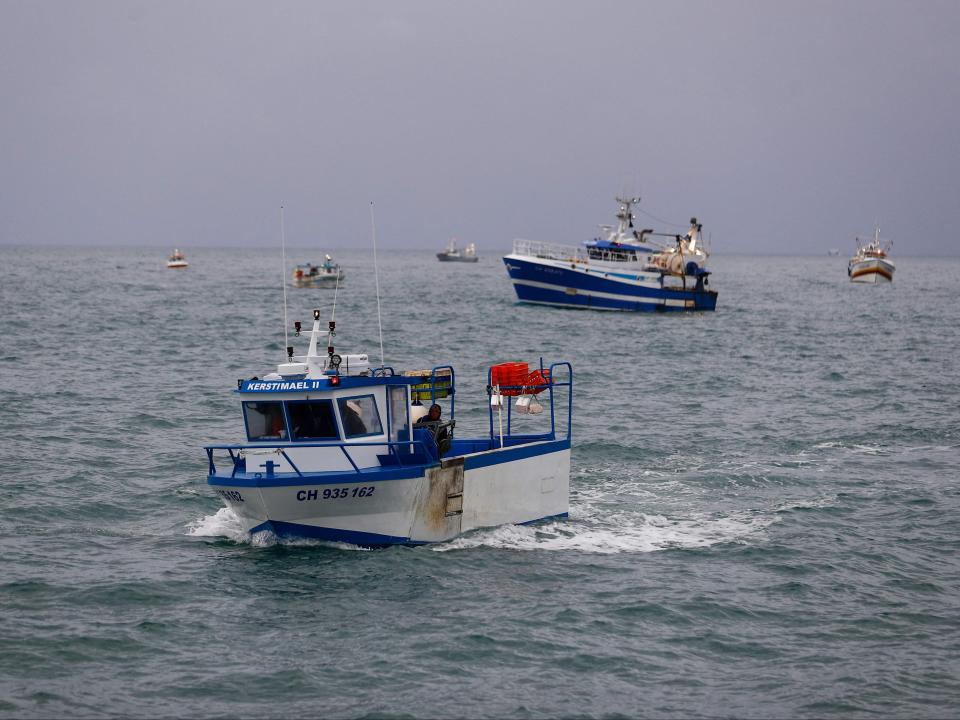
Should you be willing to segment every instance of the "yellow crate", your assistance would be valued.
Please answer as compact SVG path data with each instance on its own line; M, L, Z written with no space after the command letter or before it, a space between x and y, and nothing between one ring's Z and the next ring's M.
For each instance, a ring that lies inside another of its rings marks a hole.
M404 376L411 377L423 377L428 381L411 386L411 397L412 401L430 401L431 397L431 384L430 379L433 372L429 370L415 370L404 372ZM437 399L445 398L449 396L452 385L452 378L449 369L442 369L437 371L433 385L433 396Z

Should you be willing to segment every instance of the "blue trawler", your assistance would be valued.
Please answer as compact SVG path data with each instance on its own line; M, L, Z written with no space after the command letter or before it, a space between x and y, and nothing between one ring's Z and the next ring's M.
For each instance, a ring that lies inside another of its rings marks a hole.
M566 246L526 240L515 240L512 252L503 259L519 300L524 302L567 307L630 311L652 311L715 310L718 292L709 289L708 253L702 241L702 225L692 218L690 228L685 235L662 233L650 229L634 230L632 208L641 198L618 198L617 226L602 226L608 235L584 243L584 247ZM663 244L653 239L670 237L673 242Z
M445 541L474 528L521 523L568 515L572 398L572 368L566 361L529 370L526 363L504 363L491 367L479 394L488 409L489 433L478 438L455 437L457 388L454 369L446 365L401 374L386 366L372 367L367 355L338 355L333 347L336 323L321 331L320 311L316 309L307 355L294 357L292 346L287 348L287 360L266 376L240 380L235 392L242 408L246 443L207 446L208 482L249 533L270 532L281 537L301 537L371 546ZM424 418L428 406L446 404L446 418L436 417L439 407ZM317 350L323 333L327 335L326 353Z

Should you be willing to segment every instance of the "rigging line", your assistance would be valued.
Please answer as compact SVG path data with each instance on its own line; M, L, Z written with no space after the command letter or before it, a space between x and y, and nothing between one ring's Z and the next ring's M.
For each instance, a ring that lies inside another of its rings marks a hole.
M374 216L374 204L371 200L370 205L371 228L373 243L373 249L375 272L376 293L377 299L378 322L381 357L381 373L384 369L385 365L384 360L383 339L381 313L379 281L377 259L376 230Z
M280 212L281 230L282 264L281 279L283 294L283 324L285 341L284 346L289 348L288 331L288 311L287 300L286 277L285 236L284 217L284 208L281 204Z
M335 321L335 317L337 298L339 286L339 282L341 270L338 265L337 272L335 288L335 292L332 312L331 321Z
M678 224L667 221L657 217L646 211L638 207L636 210L641 213L645 215L658 222L674 227L683 228L688 226L685 224Z

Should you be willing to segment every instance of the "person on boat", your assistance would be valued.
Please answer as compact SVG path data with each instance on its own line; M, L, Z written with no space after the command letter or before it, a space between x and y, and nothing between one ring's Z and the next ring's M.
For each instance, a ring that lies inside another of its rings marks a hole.
M437 404L433 404L429 409L427 414L418 419L415 424L418 425L424 425L428 423L433 423L440 422L442 410L441 406Z
M443 423L441 419L442 410L440 405L432 404L427 414L417 420L414 426L429 430L434 437L440 451L441 455L449 449L451 443L449 429L450 427L449 423Z

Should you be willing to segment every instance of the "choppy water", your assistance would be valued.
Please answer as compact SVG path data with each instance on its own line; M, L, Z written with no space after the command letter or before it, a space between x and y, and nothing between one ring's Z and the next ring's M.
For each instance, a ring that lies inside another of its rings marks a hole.
M716 314L639 316L516 306L500 260L489 255L476 267L439 264L426 252L380 254L387 363L402 368L450 361L458 368L460 434L485 422L484 367L502 359L569 359L575 367L576 407L569 521L478 531L444 545L369 551L311 543L250 543L206 488L203 443L239 441L242 424L232 391L236 378L262 372L283 355L278 258L264 251L191 251L188 272L166 271L163 250L1 249L0 373L3 481L0 488L0 717L730 717L945 717L960 708L960 485L960 372L960 261L900 258L894 285L873 287L848 284L844 258L715 258ZM353 251L340 254L348 274L338 308L340 349L379 355L370 258ZM330 291L290 290L290 319L306 319L315 303L329 309Z

